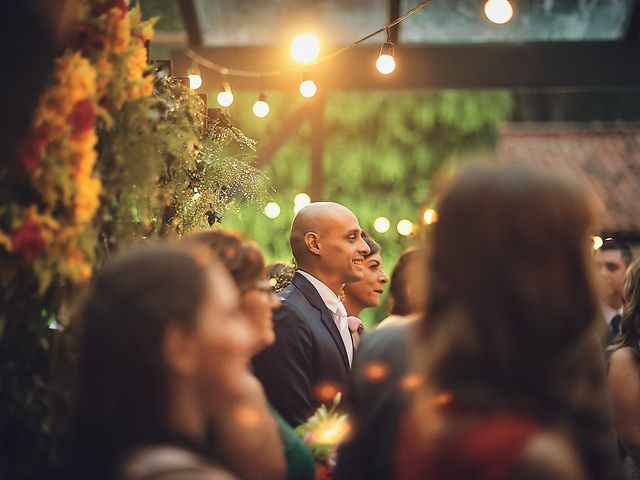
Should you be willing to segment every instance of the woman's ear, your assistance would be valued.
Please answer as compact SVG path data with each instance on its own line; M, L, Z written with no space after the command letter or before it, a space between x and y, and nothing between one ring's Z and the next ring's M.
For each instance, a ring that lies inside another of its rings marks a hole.
M310 252L314 255L320 255L320 249L319 236L314 232L307 232L304 237L305 244Z
M186 330L186 329L174 324L169 324L166 329L163 341L163 353L166 364L170 372L179 376L191 376L196 371L198 358L196 342L194 335Z

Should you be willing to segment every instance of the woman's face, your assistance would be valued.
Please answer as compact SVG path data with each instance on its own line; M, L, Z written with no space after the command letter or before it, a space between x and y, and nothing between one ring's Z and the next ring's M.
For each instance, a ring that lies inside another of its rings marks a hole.
M261 279L249 287L244 290L241 296L241 310L247 318L254 329L257 338L256 353L266 347L274 343L275 337L272 320L272 312L280 307L280 299L276 295L272 285L267 279Z
M209 275L209 288L201 306L193 335L197 353L197 379L203 396L202 401L209 414L214 414L246 394L247 385L252 384L249 363L256 340L255 332L241 311L237 289L227 273L218 269L211 269Z
M359 305L363 308L370 307L376 307L380 304L381 296L383 292L384 285L390 280L382 268L382 263L380 251L366 258L363 263L364 274L364 278L357 282L345 285L344 290L345 294L351 303Z

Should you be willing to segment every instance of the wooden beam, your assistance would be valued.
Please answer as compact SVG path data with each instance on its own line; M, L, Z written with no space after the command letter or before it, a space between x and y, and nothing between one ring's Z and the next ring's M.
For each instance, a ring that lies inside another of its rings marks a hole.
M311 102L311 163L309 187L310 197L312 201L319 201L323 200L324 192L324 123L323 119L324 113L324 99L322 95L317 95Z
M397 19L400 15L400 0L389 0L389 10L388 21L389 23ZM400 24L398 24L390 29L390 39L394 44L398 43Z
M410 45L396 47L397 71L386 77L377 72L374 65L379 51L379 46L366 46L351 49L327 62L314 67L314 75L320 90L413 89L464 89L572 87L585 88L608 87L640 87L640 42L614 41L593 42L550 42L515 44L504 43L418 46ZM225 67L265 71L292 65L285 47L213 47L197 49L198 53ZM279 77L265 77L262 84L259 79L235 77L229 78L234 89L296 90L299 79L299 71ZM177 74L189 67L190 61L183 52L175 51L173 57ZM209 82L213 89L222 78L214 72L203 71L205 83Z
M179 5L184 24L188 35L189 43L190 47L198 47L203 45L203 39L195 8L194 0L179 0Z
M281 128L274 134L270 136L271 140L264 148L258 148L258 155L254 165L256 168L260 169L270 162L274 155L285 142L299 129L302 124L309 116L309 108L308 104L305 104L282 124Z
M633 0L629 8L629 13L625 37L627 40L636 41L640 38L640 0Z

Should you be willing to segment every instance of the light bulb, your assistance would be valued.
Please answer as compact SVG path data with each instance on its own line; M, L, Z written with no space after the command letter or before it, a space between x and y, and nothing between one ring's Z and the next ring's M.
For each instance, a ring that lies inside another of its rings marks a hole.
M270 109L268 104L266 101L266 95L261 94L258 99L254 104L252 109L255 116L262 118L266 117L269 113Z
M317 92L317 86L313 80L308 79L304 80L300 83L299 90L302 96L306 98L310 98L314 96Z
M381 233L386 233L390 228L390 222L388 218L384 217L379 217L374 220L374 224L373 225L376 232Z
M280 214L281 213L281 209L278 203L274 202L270 202L265 205L264 209L264 213L268 218L273 219L277 218Z
M290 53L292 57L296 62L304 64L312 62L319 56L320 50L320 42L314 35L308 34L301 34L294 39L291 45Z
M298 206L303 207L307 205L311 202L310 196L308 194L304 193L298 193L294 198L294 205Z
M225 108L230 106L234 102L234 97L230 87L228 83L225 83L220 91L217 96L217 100L220 105Z
M203 82L202 77L198 74L189 74L188 76L189 84L189 88L193 90L197 90L201 87Z
M593 241L594 245L593 246L594 250L596 250L602 247L603 243L604 243L602 238L599 236L595 236L593 237Z
M414 225L413 224L410 220L406 219L403 219L398 222L396 227L399 234L403 236L408 236L412 234L413 232Z
M394 55L394 44L388 41L382 46L378 59L376 61L376 69L381 73L387 75L391 73L395 70L396 66Z
M506 24L513 16L513 8L508 0L487 0L484 6L484 10L485 14L490 21L497 24Z
M433 223L437 222L438 217L437 213L434 209L430 208L426 210L425 210L423 215L423 219L425 223L425 224L429 225Z

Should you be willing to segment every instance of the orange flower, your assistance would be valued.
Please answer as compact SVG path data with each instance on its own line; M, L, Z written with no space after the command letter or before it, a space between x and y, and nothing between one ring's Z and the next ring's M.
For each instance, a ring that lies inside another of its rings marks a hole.
M129 46L130 38L130 23L127 15L122 16L122 11L119 9L114 7L107 12L105 23L106 36L105 43L105 51L113 53L122 53Z
M77 189L75 199L75 210L74 212L76 221L79 223L87 222L92 218L99 206L99 195L101 187L101 183L100 180L94 177L84 178L77 178Z

